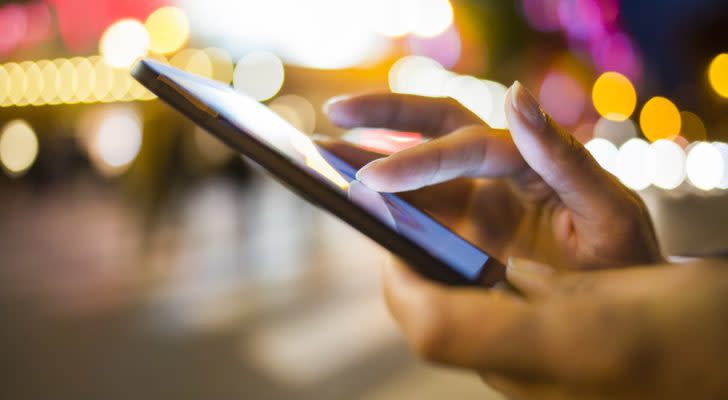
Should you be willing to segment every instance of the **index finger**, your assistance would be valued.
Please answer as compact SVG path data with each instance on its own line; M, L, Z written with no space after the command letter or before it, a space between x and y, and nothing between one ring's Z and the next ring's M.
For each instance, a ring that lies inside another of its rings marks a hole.
M407 94L381 93L379 94L367 94L334 98L325 105L325 111L334 123L345 128L364 127L389 129L403 131L412 131L428 135L439 136L468 125L485 125L483 120L452 98L435 98Z

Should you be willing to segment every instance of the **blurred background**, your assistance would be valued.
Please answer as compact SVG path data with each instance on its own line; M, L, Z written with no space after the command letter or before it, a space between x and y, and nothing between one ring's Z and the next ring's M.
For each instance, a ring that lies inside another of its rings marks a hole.
M396 399L499 398L471 374L425 365L411 357L379 299L378 272L386 254L376 245L341 222L303 202L178 115L129 77L129 65L144 55L228 84L261 101L304 132L338 136L390 153L419 142L419 135L364 129L345 133L331 125L319 110L326 99L342 93L384 91L455 97L493 127L506 128L503 103L506 88L517 78L535 93L549 113L585 144L602 166L644 197L654 218L666 254L703 254L728 248L728 52L728 3L721 0L452 0L38 0L0 2L0 287L2 398L107 398Z

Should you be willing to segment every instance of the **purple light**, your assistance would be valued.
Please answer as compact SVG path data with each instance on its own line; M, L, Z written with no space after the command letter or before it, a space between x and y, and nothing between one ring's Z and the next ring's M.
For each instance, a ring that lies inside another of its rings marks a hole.
M426 38L413 35L409 36L407 40L408 49L411 54L425 56L434 59L447 69L449 69L456 65L460 58L461 52L461 41L459 33L455 27L451 27L439 35L431 38Z
M27 29L27 16L24 8L19 5L12 4L0 8L0 54L5 54L11 52L18 46L25 36Z
M592 51L594 61L599 71L614 71L622 73L634 82L639 81L642 75L642 67L635 47L629 37L623 33L616 33L595 44Z
M568 126L573 125L578 121L582 114L585 107L586 95L584 88L572 77L560 71L553 71L547 74L547 75L542 83L539 94L540 101L545 111L558 123Z
M523 10L524 16L530 25L535 29L544 32L551 32L558 31L561 27L558 12L560 0L523 0Z
M588 41L600 38L605 36L607 30L600 6L595 0L562 0L559 5L558 12L559 19L563 28L568 36L579 40Z

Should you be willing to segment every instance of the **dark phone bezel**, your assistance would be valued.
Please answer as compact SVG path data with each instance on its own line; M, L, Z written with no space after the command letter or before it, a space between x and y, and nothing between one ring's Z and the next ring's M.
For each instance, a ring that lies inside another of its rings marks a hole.
M465 286L480 285L483 274L491 275L489 269L503 269L502 264L489 255L488 259L481 268L481 278L471 281L406 237L399 235L377 219L353 204L344 196L333 188L321 182L281 155L270 149L252 135L235 126L199 101L160 72L154 69L154 61L141 60L133 66L131 73L134 78L172 107L234 149L260 165L291 190L315 205L334 215L404 260L418 273L430 279L450 285Z

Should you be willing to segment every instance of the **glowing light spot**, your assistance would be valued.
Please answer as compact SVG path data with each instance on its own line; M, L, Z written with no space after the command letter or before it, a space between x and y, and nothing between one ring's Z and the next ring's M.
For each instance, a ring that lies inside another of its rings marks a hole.
M111 67L109 67L103 59L99 57L91 57L90 60L94 65L94 73L96 80L92 92L92 99L96 101L102 101L108 97L114 82L114 73Z
M630 119L622 121L614 121L601 117L594 126L594 137L603 138L608 140L618 146L620 146L629 140L637 137L638 131L636 124Z
M27 81L27 85L25 93L25 101L29 103L35 103L40 98L43 88L44 83L41 70L36 63L27 61L20 64L24 71Z
M83 102L85 101L89 101L92 95L93 90L96 84L96 78L94 66L87 58L74 58L70 60L75 67L78 78L78 84L75 93L74 100Z
M414 20L414 24L410 31L416 35L426 37L433 37L439 35L450 27L453 22L453 9L449 0L417 0L416 14Z
M500 83L486 80L484 82L488 87L492 101L492 109L491 113L485 121L491 128L500 129L506 129L508 126L505 110L505 99L508 88L504 85Z
M485 121L489 120L493 112L493 98L489 86L483 81L471 76L457 76L449 80L447 85L446 92L449 96L456 100Z
M173 53L183 47L188 40L190 35L190 28L189 21L185 13L179 8L169 6L160 8L149 15L144 25L149 35L149 49L153 52L163 54Z
M307 134L312 134L316 126L316 112L312 104L306 99L300 96L294 95L286 95L275 98L268 106L289 121L290 123L301 131Z
M640 125L645 136L651 141L655 141L661 139L673 139L680 134L681 126L681 118L678 108L669 100L663 97L654 97L645 104L640 115Z
M75 95L78 87L79 76L73 64L68 59L58 59L53 61L57 68L58 72L58 84L59 82L57 97L61 102L67 103L71 102Z
M415 94L423 96L438 97L446 95L445 88L449 78L453 75L447 71L436 61L427 57L417 56L408 56L400 59L391 66L389 73L389 84L391 92L400 93Z
M699 189L706 191L714 189L722 183L725 167L725 163L721 153L716 147L709 143L705 142L701 142L694 145L689 151L686 162L687 177L692 185Z
M681 135L689 141L704 141L707 137L707 131L703 122L699 116L689 111L680 111L681 121Z
M95 167L104 175L111 176L123 173L138 155L142 144L142 126L140 117L136 109L130 107L112 106L97 109L85 115L81 120L80 130L82 143Z
M548 73L541 86L539 93L539 97L544 109L556 122L567 126L575 124L581 116L585 106L586 98L586 93L579 83L575 79L570 76L558 71Z
M599 77L595 83L592 90L592 99L595 107L601 116L607 119L615 121L623 121L629 118L633 113L636 107L637 97L634 87L627 77L616 72L606 72Z
M231 56L226 50L217 48L210 47L203 50L207 55L212 67L212 78L218 81L228 84L233 80L234 65Z
M7 123L3 129L0 138L0 161L7 173L11 176L18 176L29 169L33 165L38 153L38 142L37 137L31 126L26 122L22 120L14 120Z
M142 23L133 19L123 19L109 26L102 36L100 42L100 53L108 65L117 68L129 68L137 59L146 55L149 48L149 36L146 29Z
M112 85L110 91L105 100L123 100L128 94L130 90L133 78L130 76L128 71L124 69L112 69Z
M634 190L642 190L646 188L650 185L651 181L649 162L651 149L649 144L643 140L639 139L631 139L622 145L619 150L617 157L617 176L625 185Z
M619 150L617 148L613 143L605 139L599 138L594 138L585 144L585 147L591 154L601 167L614 175L617 175L617 158Z
M235 89L259 101L263 101L271 98L276 95L283 85L285 74L282 61L273 53L262 51L247 54L239 60L234 70L233 83Z
M198 49L184 49L170 59L170 64L175 67L196 75L208 78L212 78L213 74L213 66L207 53Z
M710 84L714 91L721 97L728 98L728 53L724 53L715 57L712 61L709 67L708 74Z
M10 79L6 70L4 66L0 65L0 106L4 106L9 94L10 84L11 84Z
M685 167L686 155L680 146L671 140L660 139L651 144L652 151L648 153L648 173L651 177L651 183L660 188L670 190L678 187L685 179L686 174Z
M724 169L721 180L717 187L717 188L722 189L728 189L728 144L721 142L714 142L713 145L719 152L721 154L723 161Z
M37 63L41 71L42 78L44 83L42 91L40 95L40 100L44 103L50 103L57 98L60 86L60 78L56 64L48 60L42 60Z
M22 104L23 100L28 84L26 76L21 66L16 63L7 63L5 66L10 81L8 98L11 103L17 105Z
M415 17L413 14L412 1L402 0L370 0L366 7L370 14L367 19L371 25L371 27L375 32L385 36L394 38L404 36L410 32L415 22Z

